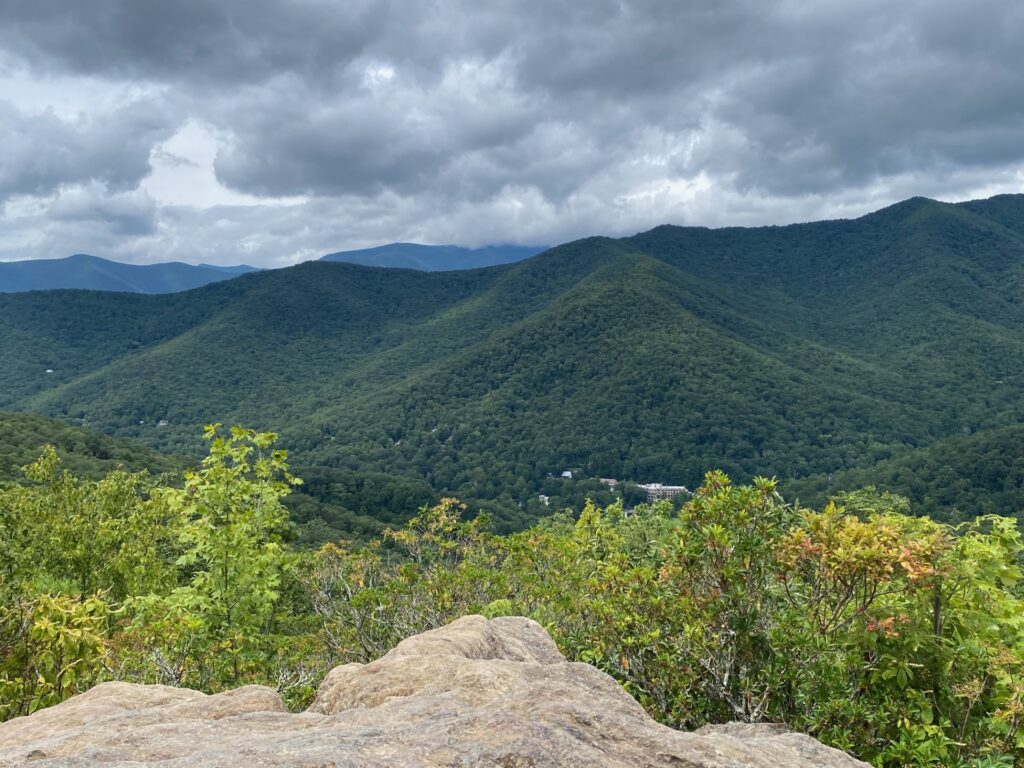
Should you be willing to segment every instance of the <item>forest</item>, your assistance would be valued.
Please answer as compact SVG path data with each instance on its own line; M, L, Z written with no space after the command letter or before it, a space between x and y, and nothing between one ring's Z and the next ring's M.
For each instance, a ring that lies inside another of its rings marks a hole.
M0 409L53 416L88 430L133 439L194 464L203 454L197 426L208 422L241 423L282 434L296 463L312 477L333 473L342 502L329 499L323 483L303 505L303 520L318 521L322 541L367 517L389 521L430 500L456 495L474 510L486 506L500 531L521 530L549 512L540 495L580 505L591 489L549 487L548 474L697 486L707 467L718 467L744 483L759 475L779 477L796 497L821 505L830 492L870 484L906 495L928 513L951 520L979 509L1015 516L1017 487L1008 475L978 477L966 464L948 467L966 483L942 484L944 468L988 439L999 444L1010 464L1020 456L1019 441L1004 438L1024 421L1024 266L1024 195L1008 195L971 203L949 204L916 198L854 220L755 228L661 227L626 239L590 238L559 246L522 262L474 270L428 273L320 261L258 273L176 294L147 296L84 291L44 291L0 296Z
M842 494L818 509L784 501L779 483L761 476L739 485L715 469L685 504L639 504L627 514L621 503L554 512L519 533L497 534L490 519L450 497L419 507L401 524L383 526L370 539L333 541L318 548L298 547L284 499L300 484L274 434L210 425L204 432L208 453L194 470L158 476L118 468L91 479L68 472L51 446L25 467L20 480L0 484L0 719L27 715L105 680L174 684L213 692L252 682L274 686L295 709L306 704L326 671L339 663L374 660L404 637L469 614L531 616L549 630L566 656L608 672L659 721L682 729L731 720L782 722L880 766L1011 766L1024 756L1024 608L1021 596L1021 536L1016 520L989 514L953 525L918 516L908 499L870 489Z

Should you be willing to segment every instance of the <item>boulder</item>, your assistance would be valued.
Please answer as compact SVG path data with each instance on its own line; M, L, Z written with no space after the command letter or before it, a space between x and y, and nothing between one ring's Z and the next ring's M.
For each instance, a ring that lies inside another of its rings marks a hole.
M308 712L289 714L273 689L253 685L214 695L162 686L105 683L50 709L0 724L0 766L246 766L328 766L360 768L451 767L537 768L559 766L715 768L867 768L865 764L805 736L773 726L727 725L685 734L655 723L609 676L586 664L567 662L539 624L524 618L466 616L445 627L408 638L376 662L341 666L329 672Z

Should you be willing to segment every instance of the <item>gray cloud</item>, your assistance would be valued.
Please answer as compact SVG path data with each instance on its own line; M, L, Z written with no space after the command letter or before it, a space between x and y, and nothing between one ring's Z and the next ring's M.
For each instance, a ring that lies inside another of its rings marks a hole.
M0 201L17 194L44 195L51 193L63 185L99 181L115 192L133 188L150 172L150 152L153 145L171 135L175 126L164 104L144 99L119 109L73 120L63 119L52 112L26 114L10 103L0 102L0 186Z
M175 258L276 264L343 248L394 240L449 242L553 242L593 233L621 234L668 221L707 224L779 222L859 213L915 193L951 198L1021 189L1024 178L1024 80L1018 75L1024 8L1011 0L842 1L664 0L375 2L255 0L217 3L95 0L76 13L57 0L13 1L0 5L0 57L9 69L43 82L82 76L146 94L115 107L104 106L73 116L0 104L0 199L24 198L0 228L0 258L52 249L99 250L131 259ZM196 164L160 144L188 120L207 127L218 139L213 168L221 185L250 197L249 205L191 206L146 198L138 190L152 163Z
M101 184L93 183L85 187L73 188L57 196L46 209L46 217L62 227L70 223L102 226L112 234L134 238L155 235L157 227L157 207L155 201L144 192L134 191L113 194Z
M285 70L309 76L329 74L385 29L390 16L388 5L367 0L347 0L343 5L329 0L250 0L212 3L205 0L178 0L172 3L155 0L94 0L75 9L60 0L10 0L0 5L0 46L43 71L58 70L119 79L141 79L217 86L259 81Z

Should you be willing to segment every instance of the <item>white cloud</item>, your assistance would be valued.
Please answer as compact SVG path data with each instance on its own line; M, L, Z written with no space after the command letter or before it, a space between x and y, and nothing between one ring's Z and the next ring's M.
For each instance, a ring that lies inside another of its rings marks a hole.
M254 205L266 202L264 198L235 191L224 186L216 177L214 166L218 151L228 140L219 132L196 120L189 120L165 141L153 147L150 154L151 173L140 181L140 187L161 204L207 208L215 206ZM283 199L281 204L300 203L301 199Z

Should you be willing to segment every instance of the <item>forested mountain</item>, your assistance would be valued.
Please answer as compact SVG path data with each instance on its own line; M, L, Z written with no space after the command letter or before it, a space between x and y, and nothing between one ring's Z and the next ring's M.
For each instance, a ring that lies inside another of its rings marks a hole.
M337 252L321 257L325 261L344 262L368 266L392 268L405 268L426 271L444 271L479 268L517 262L542 252L547 248L506 245L488 246L473 249L452 245L427 245L412 243L394 243L372 248Z
M204 264L198 266L177 262L142 265L126 264L84 254L78 254L65 258L0 262L0 293L55 289L85 289L153 294L170 293L198 287L257 270L245 265L223 267Z
M45 413L170 450L194 451L201 423L224 420L280 432L296 463L386 476L489 503L507 524L518 524L546 510L537 495L563 496L560 472L695 485L706 468L719 467L741 479L761 472L787 481L866 468L953 437L1024 423L1024 195L960 204L913 199L855 220L745 229L662 227L625 239L590 238L560 246L521 262L479 270L428 273L316 261L165 296L130 296L83 292L16 294L0 298L0 407Z
M36 415L0 412L0 482L20 479L22 467L38 459L44 446L49 445L55 447L65 468L81 477L98 478L119 466L131 471L147 470L155 475L180 468L180 463L173 458L159 453L135 441L100 434L56 420Z
M901 452L892 458L868 466L840 471L831 477L820 475L787 483L786 494L812 506L823 504L829 496L841 491L851 491L872 486L908 497L914 512L949 522L960 522L982 514L1021 515L1024 510L1024 423L942 439L924 447Z

